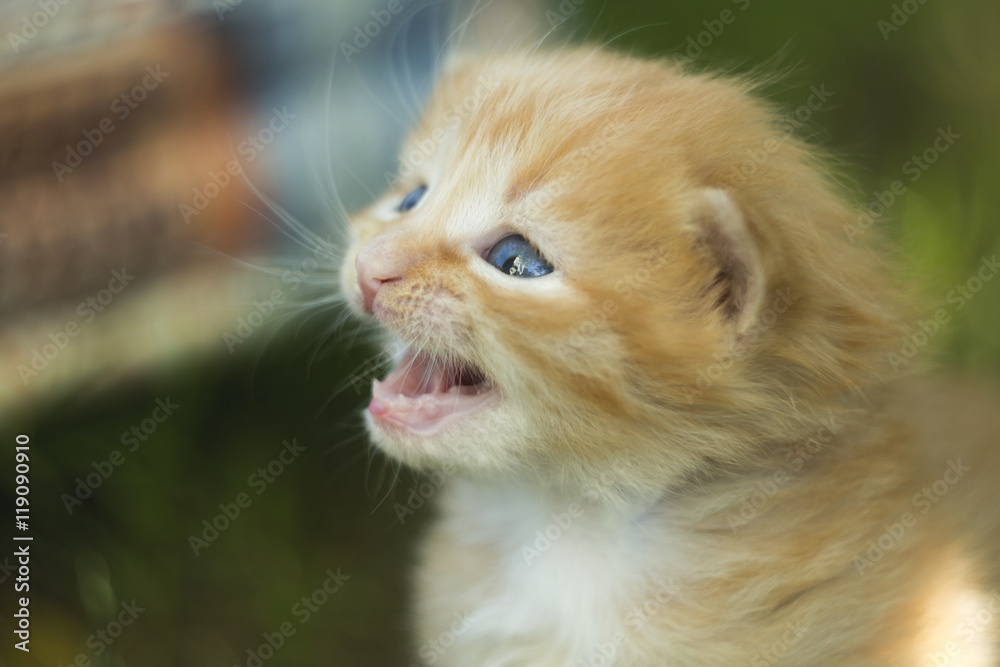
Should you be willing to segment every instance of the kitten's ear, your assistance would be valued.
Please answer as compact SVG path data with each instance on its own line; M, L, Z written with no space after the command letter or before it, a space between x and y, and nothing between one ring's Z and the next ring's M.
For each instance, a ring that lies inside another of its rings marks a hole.
M730 194L720 189L708 188L700 191L694 219L700 244L706 249L717 268L710 290L717 298L717 306L734 326L734 342L738 342L756 321L760 313L766 292L766 278L762 257L745 216Z

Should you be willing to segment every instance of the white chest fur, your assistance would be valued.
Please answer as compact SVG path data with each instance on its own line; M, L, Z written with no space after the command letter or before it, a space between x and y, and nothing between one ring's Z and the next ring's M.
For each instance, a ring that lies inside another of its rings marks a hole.
M457 481L444 501L444 516L435 531L452 553L436 553L433 538L426 569L431 601L422 602L428 613L441 619L462 618L461 628L453 639L454 646L437 654L431 664L468 664L473 654L478 665L603 665L626 664L632 638L643 631L649 616L670 605L678 590L674 578L657 573L668 558L662 527L654 535L640 518L613 517L605 510L582 499L544 499L521 488L485 489Z

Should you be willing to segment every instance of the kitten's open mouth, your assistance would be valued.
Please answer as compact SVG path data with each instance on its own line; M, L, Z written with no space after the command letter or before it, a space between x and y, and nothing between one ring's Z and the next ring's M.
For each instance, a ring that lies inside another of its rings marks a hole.
M408 350L382 382L375 380L373 384L373 397L368 409L371 415L383 425L399 427L421 435L431 435L495 399L498 393L481 370L470 364L447 362Z

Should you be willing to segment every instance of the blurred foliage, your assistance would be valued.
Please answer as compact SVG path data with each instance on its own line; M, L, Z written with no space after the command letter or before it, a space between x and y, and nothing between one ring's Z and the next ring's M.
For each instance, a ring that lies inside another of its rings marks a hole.
M80 652L93 660L97 644L86 639L118 616L121 604L133 601L145 610L94 665L246 665L248 648L255 649L287 620L297 629L269 664L291 665L329 664L374 665L404 664L401 621L408 545L422 515L399 524L388 497L390 479L398 470L383 459L371 460L361 433L359 411L366 397L347 383L337 401L324 409L331 387L341 385L364 360L364 348L351 355L315 353L329 325L316 319L313 327L207 366L179 369L175 375L138 379L108 395L74 397L17 426L32 435L33 565L34 661L13 664L69 665ZM292 606L322 586L328 569L350 577L305 624ZM212 521L242 493L249 495L250 503L195 555L189 536L204 537L204 520ZM132 453L120 440L151 416L158 398L178 406ZM271 466L270 483L257 472L277 459L287 440L306 448L292 463ZM69 515L64 494L73 495L81 480L100 483ZM102 479L99 473L116 448L125 461ZM408 490L414 478L402 472L397 483Z
M792 0L722 0L695 5L649 0L600 5L585 2L583 26L594 25L589 34L628 52L665 56L672 54L696 55L691 65L695 70L782 73L781 83L770 87L771 98L789 112L805 102L811 85L825 85L834 95L810 120L805 136L848 164L848 174L858 185L857 204L870 205L898 179L906 186L905 195L896 199L874 226L897 243L907 279L926 296L929 312L946 305L948 291L972 278L983 260L1000 251L1000 188L1000 136L995 127L1000 112L1000 45L994 37L1000 21L1000 4L986 0L958 0L948 3L849 1L833 3L803 3ZM948 364L998 375L1000 362L1000 281L989 281L936 339ZM923 171L913 160L932 147L940 129L950 128L961 137ZM724 11L732 12L730 23L720 23Z
M284 327L275 339L256 332L247 348L230 357L220 340L218 359L66 398L36 414L19 417L16 430L32 434L33 619L32 655L11 657L12 664L68 665L82 652L97 665L247 665L248 653L290 619L297 631L265 665L406 665L406 587L417 532L432 510L422 510L401 526L392 505L403 502L416 477L397 468L368 449L358 417L368 387L343 385L374 351L327 337L339 314L326 312ZM859 203L869 203L904 175L904 164L933 144L939 128L951 128L962 137L896 200L876 225L899 242L904 263L931 299L942 303L951 287L972 277L982 258L998 251L1000 196L1000 136L994 128L1000 107L1000 45L995 38L1000 6L991 0L927 2L897 30L883 38L878 21L890 21L894 3L847 0L836 3L742 0L694 3L624 0L613 3L585 2L564 28L627 51L660 55L682 51L727 9L736 15L694 61L698 68L750 71L758 66L787 73L772 97L788 110L802 104L811 85L825 84L835 97L810 120L811 138L851 165ZM1000 371L1000 280L987 284L941 335L950 364L971 369ZM249 491L253 503L196 557L187 540L240 493ZM69 516L61 498L117 448L125 461ZM290 610L338 568L350 577L308 623L299 624ZM85 642L133 600L145 610L99 658ZM283 441L294 438L307 449L257 496L247 478L278 455ZM159 397L180 405L133 453L121 445L121 434L150 416ZM12 506L9 474L2 481L4 507ZM7 607L1 628L9 638Z

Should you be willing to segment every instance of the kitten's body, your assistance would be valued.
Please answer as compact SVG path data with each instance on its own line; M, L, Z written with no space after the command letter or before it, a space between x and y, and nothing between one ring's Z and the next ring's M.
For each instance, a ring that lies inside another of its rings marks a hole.
M996 444L1000 419L985 419L983 394L960 390L961 399L941 400L941 386L912 397L920 407L899 410L913 426L948 435L948 440L922 443L929 449L922 473L910 469L909 442L896 433L870 441L857 430L822 444L837 453L787 483L768 469L685 488L627 519L576 499L544 497L535 489L455 480L441 502L441 515L423 552L417 623L429 664L458 665L921 665L993 665L994 617L1000 613L1000 596L984 565L996 563L997 551L975 541L997 532L994 483L1000 471L987 449ZM453 647L437 656L431 648L452 629L457 608L465 621ZM979 529L970 528L970 509L978 511ZM959 481L938 496L944 478ZM958 442L979 439L975 447L950 447ZM573 501L582 509L567 521Z
M989 478L999 424L971 418L943 444L915 406L938 395L933 389L908 396L892 361L906 319L876 253L850 242L843 228L854 219L807 148L775 125L771 112L748 97L749 85L681 74L661 65L581 51L465 64L447 76L404 155L423 156L415 173L355 221L356 243L344 268L345 285L360 309L372 314L412 349L376 390L367 416L374 438L388 453L419 468L451 470L435 525L423 550L416 609L419 655L426 664L487 667L522 665L924 665L943 654L950 664L992 665L992 629L960 627L965 615L1000 607L990 595L996 523L981 510L977 524L955 522L961 506L986 500L976 479ZM556 270L531 280L489 265L496 243L511 234L527 237ZM946 491L932 503L917 498L925 483Z

